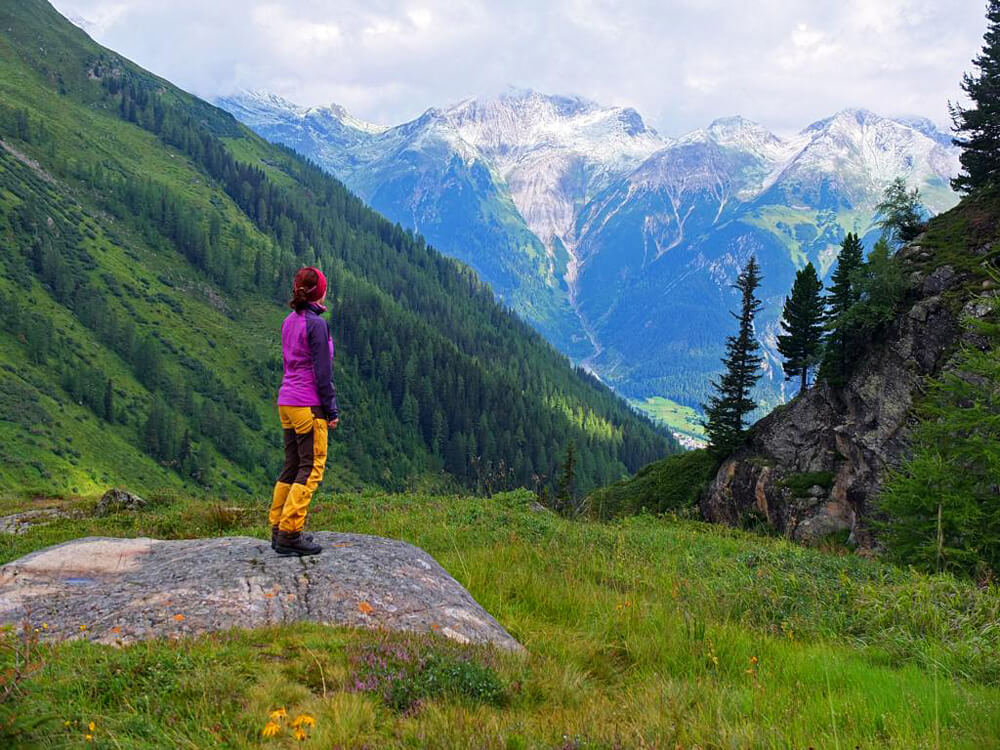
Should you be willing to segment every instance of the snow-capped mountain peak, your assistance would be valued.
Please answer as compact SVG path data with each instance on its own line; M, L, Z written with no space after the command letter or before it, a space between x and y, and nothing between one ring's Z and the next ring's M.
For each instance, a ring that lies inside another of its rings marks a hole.
M328 107L312 107L303 111L303 117L312 114L332 117L347 127L373 135L377 135L386 131L390 127L363 120L352 115L342 106L332 102Z
M216 100L216 104L225 109L243 122L253 127L270 125L301 117L307 109L269 91L256 89L248 89L239 91Z

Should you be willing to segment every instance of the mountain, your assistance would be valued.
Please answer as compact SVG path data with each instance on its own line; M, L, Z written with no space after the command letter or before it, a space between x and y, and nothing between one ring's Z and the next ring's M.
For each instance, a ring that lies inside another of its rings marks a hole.
M282 366L276 340L292 275L298 266L317 263L328 272L331 327L337 347L336 379L344 418L331 447L327 487L438 485L477 487L485 492L509 486L552 483L571 440L577 448L580 491L620 476L675 448L670 439L589 375L577 369L502 305L471 271L369 209L337 181L287 148L267 143L227 113L180 90L92 41L42 0L19 0L0 6L0 347L0 477L8 488L68 493L91 492L119 482L141 489L200 486L220 493L265 494L282 453L272 405ZM378 134L354 121L346 133ZM272 99L268 108L289 106Z
M785 392L774 346L780 304L797 269L810 259L828 273L844 233L855 230L873 239L872 212L886 185L898 175L919 188L930 211L941 212L957 202L948 180L958 170L957 153L949 138L925 118L886 118L864 110L847 109L785 138L741 117L724 118L675 140L655 133L633 109L602 106L584 99L513 90L496 97L468 100L445 109L432 109L413 121L389 129L358 122L338 107L304 109L259 92L233 95L217 102L268 139L289 145L341 178L357 194L391 218L424 234L435 246L475 267L506 301L560 349L639 403L661 397L696 407L718 362L734 299L729 285L750 253L761 255L767 304L760 325L771 369L760 396L773 402Z

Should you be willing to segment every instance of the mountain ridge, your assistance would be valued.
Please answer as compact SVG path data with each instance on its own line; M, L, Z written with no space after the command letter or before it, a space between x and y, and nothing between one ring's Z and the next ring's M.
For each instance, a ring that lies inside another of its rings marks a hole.
M435 246L473 266L493 284L502 298L566 354L635 402L661 395L686 406L698 406L717 367L728 318L708 309L733 303L729 288L737 267L753 251L763 258L766 305L760 326L770 366L760 397L771 405L784 397L774 340L780 303L796 270L809 260L828 273L843 233L852 230L872 238L874 208L886 184L898 175L919 189L933 214L949 208L957 199L947 181L958 170L957 151L927 118L888 118L860 108L847 108L783 137L742 116L719 117L707 126L671 139L648 127L634 109L604 106L588 100L524 90L428 110L419 118L375 133L340 135L345 119L326 131L320 123L307 134L296 123L311 118L286 111L284 125L246 118L251 127L310 156L389 217L426 235ZM239 96L218 101L238 114ZM709 336L690 330L690 321L701 322ZM671 301L660 290L681 290Z

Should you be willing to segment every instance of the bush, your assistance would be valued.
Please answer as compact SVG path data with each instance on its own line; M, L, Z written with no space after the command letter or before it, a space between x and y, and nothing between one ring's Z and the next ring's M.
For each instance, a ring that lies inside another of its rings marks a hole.
M358 692L370 692L378 694L386 704L395 710L403 712L417 710L424 700L442 697L446 697L474 704L504 705L507 699L506 689L492 667L477 660L477 655L474 649L435 638L421 637L388 637L376 643L362 645L348 655L354 672L352 689Z
M595 491L588 499L591 513L601 519L644 512L660 513L681 511L696 507L702 494L718 468L718 459L705 449L677 454L644 467L633 477Z

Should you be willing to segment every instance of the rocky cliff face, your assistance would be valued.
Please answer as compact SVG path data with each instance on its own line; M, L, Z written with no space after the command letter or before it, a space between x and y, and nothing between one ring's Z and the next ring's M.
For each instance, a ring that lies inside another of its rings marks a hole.
M907 449L913 406L926 377L940 374L963 335L962 318L966 315L986 316L991 306L975 299L963 304L958 292L969 282L969 275L944 264L930 272L915 269L933 260L931 252L915 243L900 252L900 261L910 270L908 304L892 323L885 338L871 344L862 355L850 380L841 389L820 384L761 420L752 429L747 445L724 462L701 500L702 514L711 521L736 525L756 516L791 538L809 543L831 533L850 530L852 540L864 549L874 545L870 524L873 501L887 468L897 464Z

